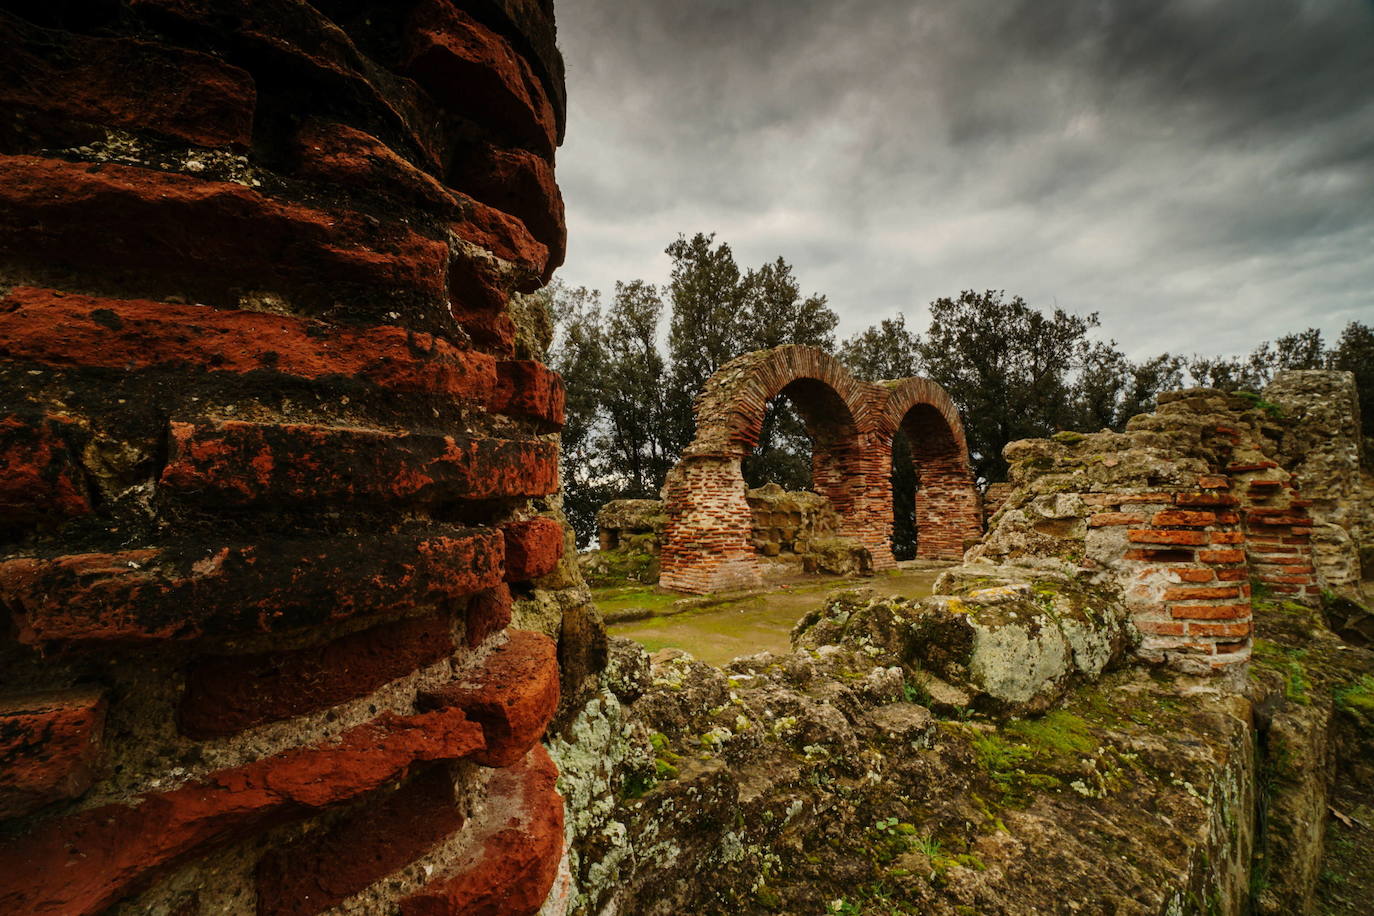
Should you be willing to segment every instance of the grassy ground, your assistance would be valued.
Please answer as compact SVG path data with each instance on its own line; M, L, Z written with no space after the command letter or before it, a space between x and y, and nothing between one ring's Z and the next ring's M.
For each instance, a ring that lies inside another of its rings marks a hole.
M827 594L838 589L866 586L881 594L915 598L929 594L939 569L909 569L860 580L810 577L780 582L765 590L685 600L686 608L674 607L684 596L652 588L601 589L594 592L594 601L608 620L622 619L608 627L612 634L636 639L652 652L667 647L681 648L710 663L721 665L736 657L764 651L783 652L788 650L790 632L798 619L819 606ZM644 619L624 620L625 614L632 609L645 609Z

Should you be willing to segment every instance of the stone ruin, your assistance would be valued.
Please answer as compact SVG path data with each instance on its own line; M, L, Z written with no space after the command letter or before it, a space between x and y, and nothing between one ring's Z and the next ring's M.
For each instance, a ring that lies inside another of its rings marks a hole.
M1144 641L1140 650L1147 658L1201 671L1226 668L1248 660L1252 641L1252 586L1285 599L1316 605L1323 589L1359 594L1359 544L1368 535L1369 500L1362 490L1358 403L1350 373L1283 372L1261 397L1200 388L1161 395L1157 412L1132 418L1123 433L1060 433L1052 438L1014 442L1006 448L1011 490L992 519L988 536L965 556L965 563L1053 565L1081 581L1118 588Z
M588 610L556 505L562 381L532 357L508 305L514 294L539 288L564 258L565 225L552 165L564 126L563 71L548 0L308 3L303 0L130 0L120 3L6 4L0 169L0 610L0 910L6 914L261 913L531 914L542 905L559 872L565 811L541 737L564 693L586 672Z
M816 541L833 537L840 528L840 519L823 495L807 491L787 491L776 483L746 490L746 499L752 515L750 540L756 552L765 557L808 554ZM662 500L622 499L608 502L597 513L598 549L602 551L637 549L655 554L660 553L666 521Z
M896 567L890 546L893 512L890 480L893 436L903 431L910 441L918 480L915 514L920 559L958 559L983 530L978 493L971 474L962 424L949 395L928 379L912 378L874 383L859 381L836 359L812 347L788 346L746 354L726 364L709 380L696 405L697 434L667 478L665 488L661 586L694 594L758 585L763 581L755 542L755 517L742 475L742 462L757 443L768 401L785 394L801 416L812 442L812 489L823 497L838 519L837 535L853 540L866 550L876 571Z
M1069 433L1008 445L1012 474L988 534L920 600L878 596L869 588L837 592L796 624L789 651L740 657L720 669L673 648L651 653L629 640L613 639L600 690L551 745L573 804L571 872L577 911L663 916L678 913L818 913L817 900L869 911L941 914L1056 912L1286 914L1309 911L1324 868L1324 828L1331 810L1350 812L1374 780L1374 655L1339 640L1322 621L1333 592L1366 597L1368 585L1355 571L1374 510L1374 476L1361 468L1353 383L1348 373L1282 373L1261 397L1204 389L1165 394L1155 412L1132 419L1125 432Z

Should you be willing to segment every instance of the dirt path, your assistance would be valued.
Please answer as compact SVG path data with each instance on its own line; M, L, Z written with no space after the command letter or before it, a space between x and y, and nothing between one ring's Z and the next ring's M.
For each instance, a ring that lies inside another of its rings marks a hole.
M790 648L789 633L799 618L821 605L829 593L846 588L869 586L880 594L919 597L929 594L940 569L911 569L862 580L829 579L818 582L813 579L801 584L781 584L774 590L697 610L612 625L608 628L611 634L636 639L652 651L667 647L680 648L711 664L722 665L737 657L763 651L784 652ZM655 590L644 592L640 600L646 605L666 603ZM606 603L620 605L636 599L619 594Z

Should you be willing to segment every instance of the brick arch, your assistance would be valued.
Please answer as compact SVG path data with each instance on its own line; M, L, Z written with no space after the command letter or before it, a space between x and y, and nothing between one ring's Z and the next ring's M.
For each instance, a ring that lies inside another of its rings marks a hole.
M962 556L966 541L980 537L982 530L980 499L971 471L966 436L958 410L947 392L932 380L916 377L881 383L886 392L881 409L874 411L872 455L882 463L874 472L883 480L890 479L893 438L900 432L907 435L916 472L915 516L918 559L957 559ZM885 525L891 525L893 496L889 488L874 488L875 510Z
M856 519L866 494L863 441L872 399L872 386L854 378L837 359L811 347L786 346L745 354L724 365L708 381L696 404L697 434L668 478L664 489L666 522L660 583L667 588L699 592L754 585L762 581L759 560L749 540L751 520L741 462L758 444L768 401L782 394L798 409L812 442L812 488L830 500L842 519Z
M810 434L813 422L824 433L858 436L860 425L865 425L871 402L871 385L857 380L839 360L815 348L793 345L744 354L725 364L708 381L695 406L697 432L688 453L745 456L757 445L768 401L782 393L789 397L802 415Z
M666 525L660 585L698 593L759 584L762 571L749 537L751 519L741 462L757 445L768 400L784 394L798 409L813 440L812 488L829 499L843 521L842 534L855 538L871 550L876 570L895 567L891 549L892 496L890 483L892 439L900 428L912 439L924 485L917 501L918 523L926 526L924 557L958 558L965 539L981 532L977 495L970 472L962 422L949 395L933 381L915 378L879 383L859 381L836 358L810 347L788 346L746 354L726 364L709 380L696 406L697 433L665 484Z

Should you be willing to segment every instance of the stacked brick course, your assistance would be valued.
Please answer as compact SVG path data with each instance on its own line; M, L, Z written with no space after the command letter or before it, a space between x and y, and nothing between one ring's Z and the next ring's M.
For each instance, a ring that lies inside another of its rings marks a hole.
M0 91L0 610L0 911L7 913L534 913L558 870L564 820L552 763L538 742L560 699L558 648L547 635L508 628L513 607L558 566L566 537L544 500L556 491L562 383L518 346L507 300L544 283L564 255L563 209L551 173L565 106L550 3L533 0L358 2L143 0L73 3L7 3L0 22L9 55Z
M709 381L697 404L697 436L666 480L664 509L667 517L660 584L669 588L698 593L758 585L762 580L757 554L751 541L751 514L741 470L742 460L757 443L769 399L787 395L802 416L813 442L812 488L830 503L840 519L840 535L854 538L871 552L876 570L893 568L891 466L893 437L900 429L912 440L918 477L916 516L919 556L955 560L982 531L981 511L971 475L962 425L950 398L937 384L921 378L871 384L857 380L835 359L811 347L787 346L743 355L722 367Z

